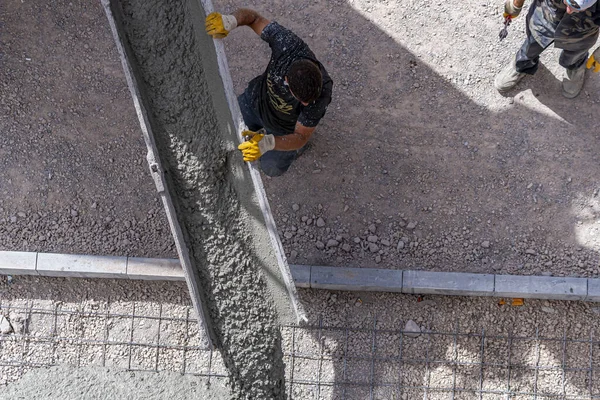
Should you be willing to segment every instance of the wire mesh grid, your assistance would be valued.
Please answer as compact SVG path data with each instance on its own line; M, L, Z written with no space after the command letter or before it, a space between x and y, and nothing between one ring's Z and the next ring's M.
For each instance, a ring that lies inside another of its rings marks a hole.
M543 337L536 332L534 336L492 335L483 330L476 332L460 332L458 325L450 333L425 329L419 335L399 329L379 329L375 317L370 326L356 327L325 326L322 320L311 326L282 326L281 330L286 369L287 392L290 399L560 399L568 400L600 399L600 379L596 376L600 361L600 342L595 339L592 330L587 338L569 338L565 332L557 337ZM181 315L164 314L162 306L150 313L138 311L134 303L130 313L118 313L105 310L83 310L63 308L59 305L46 307L0 305L1 314L11 316L14 332L0 335L0 360L1 382L5 384L18 378L29 369L57 365L115 367L133 371L172 371L215 379L225 378L227 373L219 353L205 347L190 307Z

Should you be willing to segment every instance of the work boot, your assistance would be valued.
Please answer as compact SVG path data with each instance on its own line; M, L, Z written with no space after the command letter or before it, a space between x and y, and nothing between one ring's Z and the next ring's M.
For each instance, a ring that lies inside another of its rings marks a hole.
M514 59L495 77L494 85L497 90L502 93L510 90L514 88L526 74L516 70L515 60Z
M585 74L586 68L584 63L579 68L573 69L567 69L562 83L563 89L563 95L567 98L574 98L578 96L584 84L585 78Z

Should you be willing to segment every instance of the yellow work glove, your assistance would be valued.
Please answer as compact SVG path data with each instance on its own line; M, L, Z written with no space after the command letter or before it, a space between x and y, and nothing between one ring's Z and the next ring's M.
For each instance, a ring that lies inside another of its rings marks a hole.
M205 20L206 32L214 38L219 39L225 38L229 32L237 27L237 19L232 15L223 15L217 12L213 12L208 15Z
M587 69L592 69L593 72L600 72L600 48L599 48L594 51L594 52L589 58L586 64Z
M259 133L247 130L242 132L242 136L251 136L250 139L240 144L238 148L242 153L244 161L250 162L258 159L266 152L274 149L275 145L275 139L273 135Z
M516 7L513 2L513 0L506 0L504 7L504 11L503 16L505 18L509 17L513 19L517 17L520 13L522 9L523 8Z

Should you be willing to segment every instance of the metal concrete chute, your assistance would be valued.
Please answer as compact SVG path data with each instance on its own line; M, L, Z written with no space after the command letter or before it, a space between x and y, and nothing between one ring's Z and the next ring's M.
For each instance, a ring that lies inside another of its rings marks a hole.
M253 165L244 163L233 149L240 140L243 124L234 93L223 47L203 32L204 12L212 9L212 3L192 1L163 7L179 7L185 10L185 26L194 33L186 38L195 52L186 49L186 53L196 57L197 67L182 72L182 77L190 82L174 81L184 89L197 93L200 89L207 91L201 104L197 101L191 105L207 115L194 116L188 105L176 104L178 97L168 98L172 91L161 91L162 78L169 79L162 70L150 71L154 66L153 51L154 39L149 39L150 45L133 43L147 26L130 27L137 22L124 21L124 8L133 6L118 1L102 0L120 56L148 152L147 158L151 174L165 209L192 300L209 345L219 347L219 333L225 325L226 312L218 311L219 321L212 320L209 309L219 307L228 299L213 295L213 291L223 289L221 279L229 286L235 286L240 274L254 271L252 290L256 291L256 298L247 297L245 301L254 301L257 307L273 308L275 315L275 324L291 324L306 320L271 212L259 172ZM173 121L160 115L163 109L172 106L171 114L185 112L190 121ZM219 209L220 203L229 204L229 209ZM152 74L161 77L160 82L153 82ZM245 292L245 287L239 286L237 292ZM202 85L192 90L185 86ZM227 277L228 269L237 271ZM192 78L194 74L206 79ZM232 213L224 218L219 215ZM202 144L197 138L202 135Z
M158 153L147 110L144 104L137 79L130 61L132 56L131 50L123 40L118 27L118 13L112 13L110 0L100 0L108 17L110 26L122 64L125 75L143 136L148 152L146 157L152 177L164 207L169 225L174 239L181 265L184 271L191 299L201 328L204 332L206 345L214 347L215 339L214 332L207 321L208 315L199 282L197 271L191 262L188 249L184 239L182 229L176 213L172 197L168 189L168 184L165 178L164 171Z

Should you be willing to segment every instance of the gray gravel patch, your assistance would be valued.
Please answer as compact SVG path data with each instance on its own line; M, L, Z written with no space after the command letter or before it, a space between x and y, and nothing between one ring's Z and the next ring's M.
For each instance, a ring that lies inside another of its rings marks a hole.
M144 160L145 148L115 46L100 2L78 3L63 1L48 4L8 1L0 11L0 22L5 33L1 38L0 74L0 166L3 172L0 187L0 250L39 251L67 253L161 257L175 257L174 244Z
M208 379L168 372L153 373L124 371L116 369L87 367L78 368L58 366L56 367L35 369L27 373L17 382L9 385L0 392L0 399L11 400L25 399L30 400L95 400L112 398L133 400L137 399L162 400L166 399L179 400L195 399L218 400L232 399L231 393L225 386L223 380L213 379L209 385ZM44 382L43 386L38 384Z

